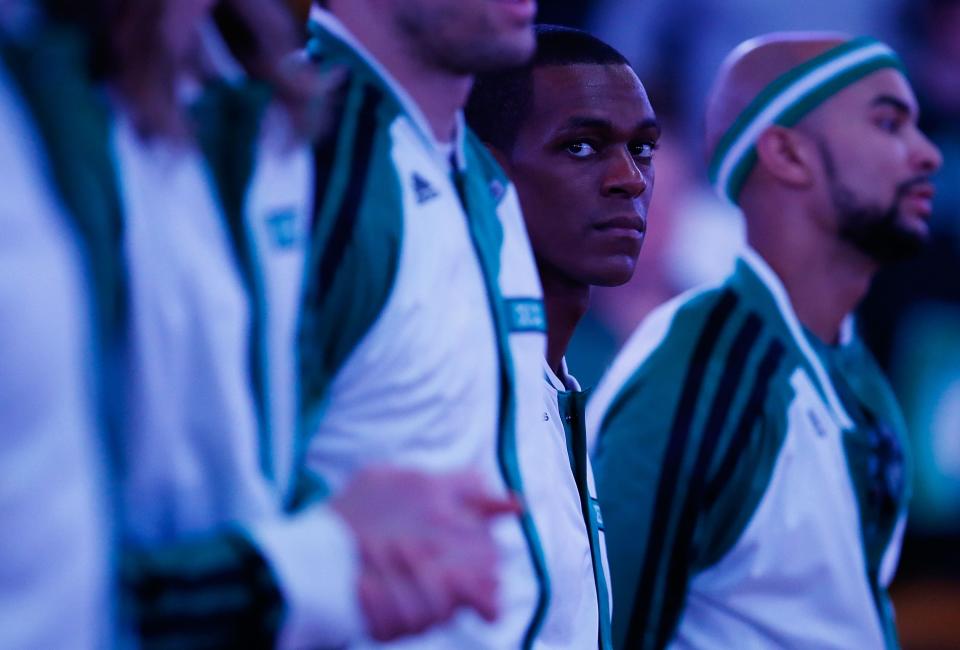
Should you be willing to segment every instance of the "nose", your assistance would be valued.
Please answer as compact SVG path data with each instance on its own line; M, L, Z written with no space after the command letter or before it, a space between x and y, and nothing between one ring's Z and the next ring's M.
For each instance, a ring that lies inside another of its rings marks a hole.
M619 147L612 156L607 166L602 189L602 193L606 196L620 196L633 199L638 197L646 191L648 184L647 176L650 172L646 165L641 169L627 147Z
M919 170L926 174L931 174L937 171L941 167L943 160L940 149L923 133L919 131L917 133L918 137L913 152L913 163Z

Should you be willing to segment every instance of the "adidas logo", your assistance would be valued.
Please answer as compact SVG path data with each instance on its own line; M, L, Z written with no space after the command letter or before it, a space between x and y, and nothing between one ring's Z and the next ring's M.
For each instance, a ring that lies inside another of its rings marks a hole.
M418 204L422 204L440 195L439 193L427 180L417 173L413 173L413 187L416 194Z

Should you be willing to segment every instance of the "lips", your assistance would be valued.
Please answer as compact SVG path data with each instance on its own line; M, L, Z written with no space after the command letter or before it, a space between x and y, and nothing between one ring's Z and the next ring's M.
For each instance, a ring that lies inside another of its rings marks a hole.
M935 193L935 189L931 183L924 181L911 184L903 195L903 200L914 208L921 216L926 217L932 213L932 201Z
M907 191L906 196L911 197L932 200L935 193L935 190L932 184L928 183L922 183L913 186Z
M646 225L646 220L642 217L638 215L621 215L598 223L595 228L602 231L618 230L629 231L635 231L641 234L645 233Z

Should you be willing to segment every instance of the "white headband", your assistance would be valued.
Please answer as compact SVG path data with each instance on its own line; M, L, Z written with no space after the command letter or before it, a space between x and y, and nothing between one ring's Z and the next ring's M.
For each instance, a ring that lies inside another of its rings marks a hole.
M718 193L735 204L744 182L756 160L755 144L762 133L772 125L793 126L805 115L829 97L874 71L889 67L902 68L902 63L893 50L875 39L864 37L851 40L828 50L788 71L770 83L748 104L719 141L710 164L709 178Z

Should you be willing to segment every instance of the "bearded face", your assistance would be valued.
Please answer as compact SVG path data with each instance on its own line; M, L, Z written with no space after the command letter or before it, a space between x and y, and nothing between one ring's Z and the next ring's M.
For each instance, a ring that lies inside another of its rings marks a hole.
M838 235L880 264L888 264L908 259L918 254L929 240L929 231L918 231L905 224L900 205L916 185L928 181L924 178L911 180L899 185L893 200L888 206L871 205L858 199L853 193L834 180L831 184L831 196L839 218Z
M821 142L818 147L830 184L829 193L838 221L838 235L879 264L888 264L915 257L929 241L929 230L915 228L903 212L903 203L919 188L929 185L929 178L925 175L914 177L898 184L891 201L886 205L860 197L839 179L837 167L827 146Z

